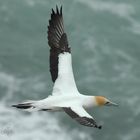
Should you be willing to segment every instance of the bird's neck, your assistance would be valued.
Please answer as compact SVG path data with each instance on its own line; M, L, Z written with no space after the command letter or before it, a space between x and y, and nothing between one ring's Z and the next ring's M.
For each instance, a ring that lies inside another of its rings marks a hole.
M88 108L89 108L97 106L97 105L96 101L95 96L84 96L83 105L83 107Z

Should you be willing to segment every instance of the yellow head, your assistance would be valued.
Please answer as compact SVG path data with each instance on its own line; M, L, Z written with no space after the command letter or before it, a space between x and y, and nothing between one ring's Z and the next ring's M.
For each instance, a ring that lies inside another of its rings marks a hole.
M118 104L112 102L106 98L102 96L95 96L95 101L96 99L97 106L105 106L103 105L108 106L118 106Z

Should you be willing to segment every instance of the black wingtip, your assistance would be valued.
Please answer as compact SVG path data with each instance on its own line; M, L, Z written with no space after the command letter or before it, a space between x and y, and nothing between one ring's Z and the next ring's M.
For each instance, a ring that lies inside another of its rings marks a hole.
M57 4L56 7L56 12L59 16L59 12Z
M101 129L102 129L102 125L95 125L96 128Z
M62 15L62 6L61 4L60 8L57 8L60 6L56 5L56 13L55 11L52 7L52 14L54 15L55 14Z
M60 11L61 16L62 14L62 6L61 4Z
M102 125L101 125L97 127L99 128L97 129L102 129Z
M52 14L55 14L55 12L52 7Z

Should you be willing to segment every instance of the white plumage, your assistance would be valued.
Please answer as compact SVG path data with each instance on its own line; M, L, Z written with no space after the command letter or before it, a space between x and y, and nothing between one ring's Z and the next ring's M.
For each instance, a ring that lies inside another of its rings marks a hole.
M52 95L68 95L68 94L72 95L79 94L79 93L76 86L73 73L72 66L71 54L67 52L61 54L57 57L59 57L58 68L59 69L58 73L58 77L55 82L54 85Z

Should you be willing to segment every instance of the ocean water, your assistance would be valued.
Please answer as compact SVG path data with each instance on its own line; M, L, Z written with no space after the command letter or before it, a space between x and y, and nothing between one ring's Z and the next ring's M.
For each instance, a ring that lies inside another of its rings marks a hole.
M0 140L86 140L140 140L140 15L140 0L60 0L56 1L46 0L0 0ZM99 95L105 96L119 104L118 108L111 107L95 108L91 109L90 113L95 117L98 122L103 124L103 128L99 130L82 126L78 124L70 118L64 113L56 113L38 112L30 113L24 112L11 108L11 105L27 99L34 99L32 100L42 99L51 94L53 83L52 83L49 71L49 48L47 42L47 27L50 16L51 8L53 8L57 5L63 5L64 22L70 45L72 49L73 63L73 67L76 81L80 92L84 94Z

